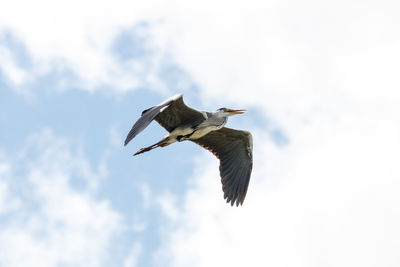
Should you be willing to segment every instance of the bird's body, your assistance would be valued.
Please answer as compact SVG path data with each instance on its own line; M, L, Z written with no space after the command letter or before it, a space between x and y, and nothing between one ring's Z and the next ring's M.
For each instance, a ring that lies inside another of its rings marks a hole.
M173 143L188 140L192 141L209 150L217 156L221 160L220 168L221 180L223 184L224 198L233 205L235 201L237 205L242 204L246 194L252 168L252 137L250 133L245 131L236 130L224 127L227 122L227 117L236 114L241 114L245 110L234 110L225 108L221 108L214 112L203 112L192 109L183 103L183 99L181 94L170 98L158 105L143 111L141 116L131 129L125 141L125 145L150 124L154 119L170 133L154 145L140 149L133 155L137 155L151 150L158 147L163 147Z

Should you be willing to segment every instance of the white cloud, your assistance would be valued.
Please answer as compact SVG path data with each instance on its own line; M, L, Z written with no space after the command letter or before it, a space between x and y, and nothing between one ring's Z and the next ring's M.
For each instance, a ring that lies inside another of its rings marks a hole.
M202 89L201 93L205 102L218 102L222 99L241 105L257 105L285 127L301 127L305 119L310 120L317 112L324 115L339 112L346 112L354 106L354 101L363 108L375 107L376 100L394 105L399 101L400 95L396 89L400 81L397 75L399 71L400 52L397 48L400 41L397 29L400 23L395 11L400 5L394 1L375 2L337 1L333 4L316 1L295 1L205 2L196 5L191 2L176 1L171 7L165 23L154 34L166 38L173 57L191 76Z
M183 68L199 86L203 102L211 106L223 99L225 105L235 105L259 109L283 129L289 140L288 146L277 148L260 129L254 129L255 159L253 175L244 207L232 208L222 202L216 159L204 170L204 161L194 179L195 186L185 195L183 209L176 208L173 195L167 197L163 209L171 223L160 251L172 266L244 266L293 266L355 266L398 266L400 212L398 208L400 171L397 163L399 147L399 65L400 59L398 30L400 23L398 1L337 1L329 3L318 1L203 1L198 3L177 0L168 2L98 1L67 1L54 3L50 1L11 1L0 12L0 28L9 30L25 44L34 61L36 67L32 75L40 75L55 67L72 69L87 89L92 90L97 86L111 84L121 92L139 84L135 73L145 74L145 80L160 87L154 67L141 72L141 63L133 62L121 65L110 55L109 47L120 29L143 20L155 23L149 29L149 46L157 51L150 60L152 66L157 66L165 52ZM32 235L23 235L19 238L29 244ZM37 248L42 254L47 244L41 242ZM60 184L66 180L57 175Z
M170 226L165 231L168 238L160 250L163 257L160 262L168 261L170 266L218 266L222 265L237 266L249 265L254 266L374 266L378 263L387 266L397 266L400 232L397 226L400 222L399 196L400 184L398 180L400 168L397 162L400 141L395 142L400 131L389 124L380 124L380 127L366 133L359 129L369 125L355 124L351 121L342 121L324 133L317 127L310 128L308 134L283 149L279 149L269 142L255 141L256 147L254 170L247 198L243 206L238 208L233 208L223 202L217 162L212 155L206 155L198 169L198 175L194 176L195 184L191 190L185 194L183 208L176 211ZM213 161L206 165L207 160Z
M177 201L174 196L168 193L164 193L164 194L158 197L157 200L158 204L166 217L169 219L173 221L177 219L178 215L178 211L176 207L177 205Z
M28 75L26 71L16 65L11 52L7 48L0 45L0 70L4 73L6 78L12 83L17 86L23 84L28 79Z
M99 179L102 175L102 167L95 171L78 149L71 148L71 143L61 138L57 138L48 129L32 136L25 149L16 156L4 154L0 162L0 190L2 194L0 201L0 209L2 217L2 226L0 230L0 266L101 266L112 256L108 252L111 246L110 241L118 235L124 227L121 216L110 207L110 203L106 200L99 200L96 194L96 188L93 184L93 179Z
M395 11L400 5L394 1L338 1L330 3L315 1L205 2L198 5L177 1L170 10L170 16L159 32L160 36L171 36L168 40L174 58L200 86L203 100L207 104L222 103L259 109L282 128L289 140L288 145L277 148L260 129L251 129L254 135L254 169L247 198L241 208L232 208L223 202L217 162L211 154L212 163L202 159L194 178L195 185L185 195L182 207L174 211L172 217L170 205L160 206L172 223L165 231L166 237L158 255L164 255L160 263L168 261L170 266L371 266L377 265L396 266L400 264L398 256L400 232L397 226L400 222L399 195L400 186L398 179L400 172L397 161L400 147L400 117L398 79L400 56L398 48L400 37L397 31L400 21Z
M385 85L393 89L400 81L388 82L398 73L400 54L397 48L400 41L396 33L399 23L395 10L400 6L396 1L337 1L333 4L316 1L252 1L248 2L228 1L194 3L190 1L133 1L119 0L111 2L105 1L59 1L55 3L45 0L36 1L34 5L30 1L20 0L7 3L0 11L0 31L9 33L23 43L32 59L34 68L28 71L33 78L53 72L70 71L79 78L78 87L91 90L110 84L114 90L121 92L146 84L163 92L167 90L158 75L160 65L167 55L186 70L203 89L203 98L211 100L229 90L229 100L262 103L272 115L282 121L298 112L285 110L283 114L277 113L282 102L294 108L301 107L304 111L313 112L318 102L329 103L330 95L334 95L339 90L351 91L356 94L365 89ZM148 28L139 31L148 38L139 44L154 52L145 61L135 58L122 63L115 59L111 49L117 35L141 22L149 22ZM3 68L11 80L24 83L27 71L11 60L10 68ZM242 98L243 87L254 93ZM72 86L70 81L62 86ZM263 98L258 94L264 90Z
M7 182L1 178L0 183L0 217L1 215L19 208L20 204L20 201L16 198L10 194L9 186ZM4 177L9 176L10 168L9 164L5 163L6 162L1 162L0 165L0 177ZM0 157L0 161L2 159L1 155Z
M112 50L113 43L118 34L145 20L155 22L158 17L153 17L149 11L155 10L152 4L143 5L138 2L122 0L112 2L104 1L60 1L54 2L45 0L41 0L34 3L24 0L18 0L4 5L0 11L0 36L5 33L21 42L31 59L32 63L26 70L13 61L7 65L15 67L11 69L6 68L5 74L14 82L18 82L18 86L25 81L21 75L29 71L33 79L53 73L72 73L78 80L65 81L68 77L62 74L60 85L69 87L74 85L80 88L88 90L94 90L99 87L110 86L117 91L123 91L147 84L160 84L156 74L158 70L160 57L148 55L147 62L131 59L124 63L119 62L115 57ZM143 46L147 49L151 50L147 43L139 41L131 46ZM146 71L141 71L144 67Z
M137 259L142 250L142 248L140 244L138 243L136 243L133 247L129 255L126 259L123 266L126 267L132 267L137 266Z

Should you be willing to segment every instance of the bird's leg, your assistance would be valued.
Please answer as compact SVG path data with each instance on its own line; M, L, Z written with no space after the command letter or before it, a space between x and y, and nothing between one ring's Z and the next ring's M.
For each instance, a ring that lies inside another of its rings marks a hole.
M151 150L158 147L163 147L168 145L174 142L176 142L176 138L174 141L171 137L172 136L167 136L160 141L155 144L152 145L144 148L142 148L134 154L134 156Z
M188 137L187 139L188 135L178 135L176 138L178 142L184 141L188 139Z
M135 153L134 156L140 154L151 150L159 146L155 144L155 145L150 146L148 147L142 148Z

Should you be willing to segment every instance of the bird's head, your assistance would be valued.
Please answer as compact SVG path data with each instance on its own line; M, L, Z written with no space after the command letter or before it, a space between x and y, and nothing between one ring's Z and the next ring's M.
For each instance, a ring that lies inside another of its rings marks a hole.
M217 113L222 116L226 117L238 114L242 114L247 110L243 109L231 109L227 108L223 107L225 108L221 108L216 111L216 113Z

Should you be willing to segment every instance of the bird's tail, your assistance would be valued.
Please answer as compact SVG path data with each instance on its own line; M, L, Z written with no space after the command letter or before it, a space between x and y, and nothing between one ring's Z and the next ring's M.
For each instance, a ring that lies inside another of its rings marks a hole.
M163 147L168 145L172 142L170 142L170 138L171 137L167 136L160 141L150 146L142 148L135 153L134 156L151 150L158 147Z

